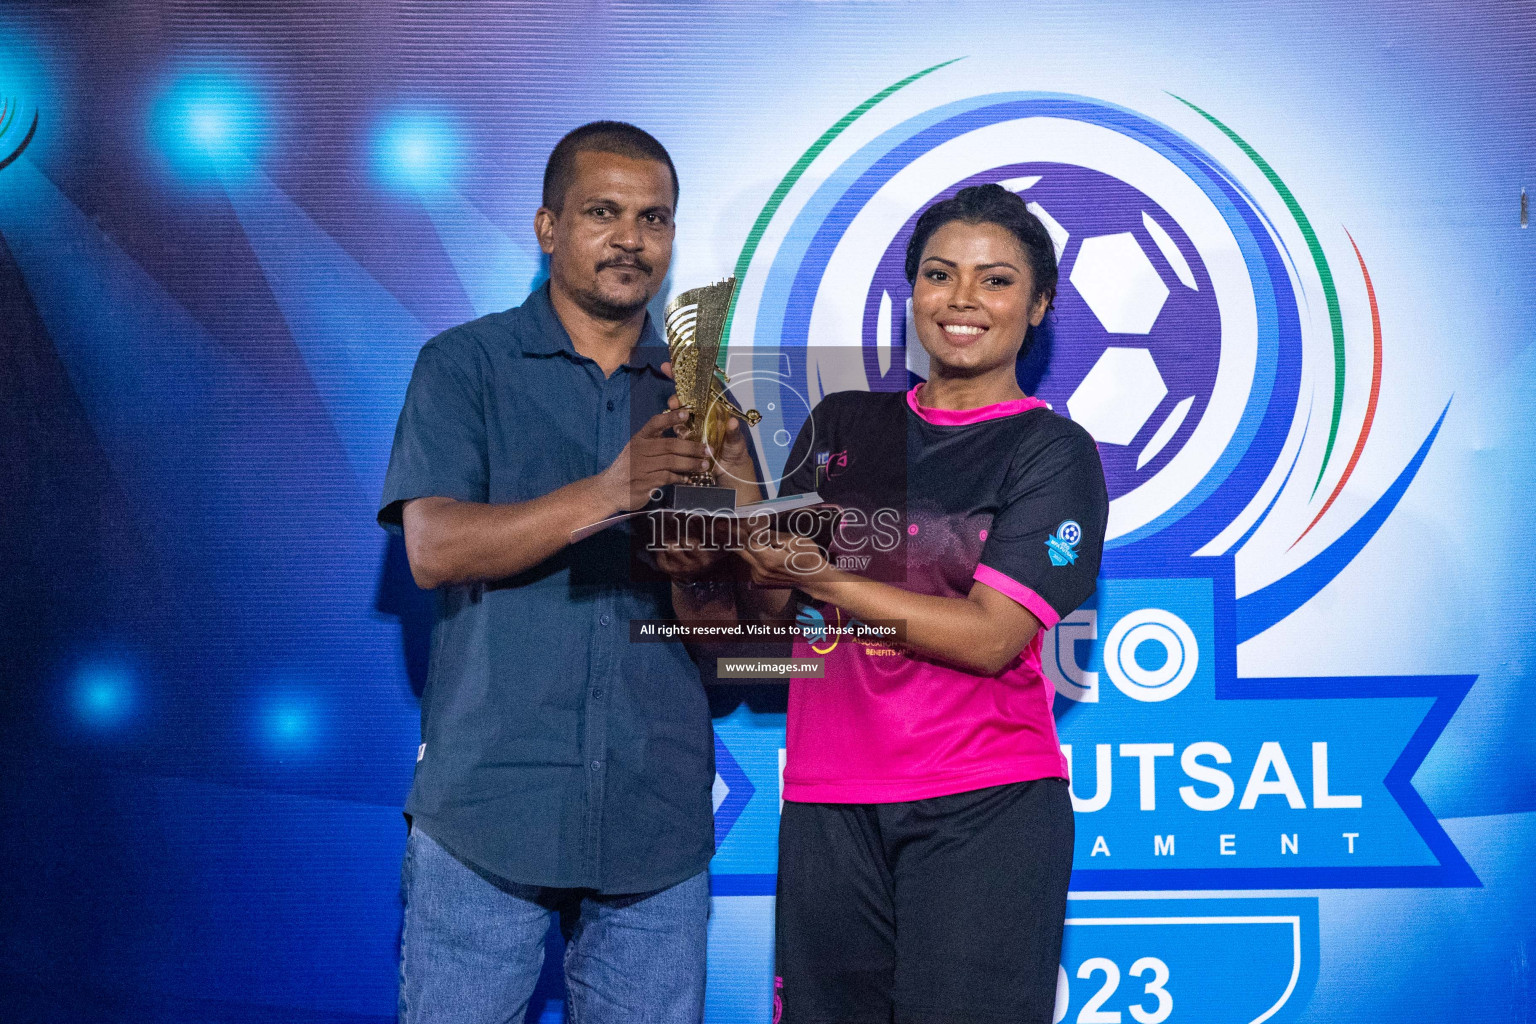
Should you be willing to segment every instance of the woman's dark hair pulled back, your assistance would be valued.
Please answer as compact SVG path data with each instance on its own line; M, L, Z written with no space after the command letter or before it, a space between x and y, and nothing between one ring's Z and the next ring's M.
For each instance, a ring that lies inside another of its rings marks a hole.
M941 227L955 220L970 224L992 223L1009 230L1017 239L1027 259L1033 281L1032 300L1043 294L1054 300L1058 278L1058 267L1053 239L1040 219L1030 211L1022 198L997 184L985 184L962 189L952 198L935 203L920 215L908 244L905 262L905 273L909 283L915 283L923 251L932 235Z

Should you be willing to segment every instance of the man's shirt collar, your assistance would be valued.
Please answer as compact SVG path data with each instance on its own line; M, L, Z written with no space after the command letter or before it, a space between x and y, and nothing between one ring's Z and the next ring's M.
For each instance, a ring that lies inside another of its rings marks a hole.
M554 309L550 295L550 284L547 280L529 296L522 308L529 316L520 338L520 349L524 355L553 355L563 352L572 359L580 358L567 331ZM632 350L630 357L622 366L631 370L640 370L648 367L657 374L661 373L661 363L669 358L668 350L657 333L648 310L638 342Z

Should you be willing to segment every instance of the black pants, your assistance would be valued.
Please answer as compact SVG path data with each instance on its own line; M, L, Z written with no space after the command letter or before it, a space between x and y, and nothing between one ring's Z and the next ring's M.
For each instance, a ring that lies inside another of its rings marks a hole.
M918 801L886 804L784 804L780 827L776 937L777 968L782 982L783 1024L838 1024L1007 1021L1011 1024L1051 1024L1073 848L1073 820L1067 783L1060 779L1041 779Z

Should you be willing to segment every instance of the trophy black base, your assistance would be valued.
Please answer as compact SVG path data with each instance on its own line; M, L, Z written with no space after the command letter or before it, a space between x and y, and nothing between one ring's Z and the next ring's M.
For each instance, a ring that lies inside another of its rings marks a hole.
M677 484L672 486L672 490L666 502L666 508L675 511L715 512L735 510L736 505L736 492L734 488L711 486Z

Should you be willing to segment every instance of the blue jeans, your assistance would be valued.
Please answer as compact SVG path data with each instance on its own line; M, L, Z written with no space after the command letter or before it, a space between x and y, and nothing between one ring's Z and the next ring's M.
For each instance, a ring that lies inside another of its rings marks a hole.
M664 890L646 894L604 895L588 890L554 889L492 880L461 862L420 829L410 830L402 872L403 921L399 1013L401 1024L522 1024L542 966L551 913L559 912L567 946L563 965L567 989L566 1019L574 1024L699 1024L703 1013L709 886L707 870Z

